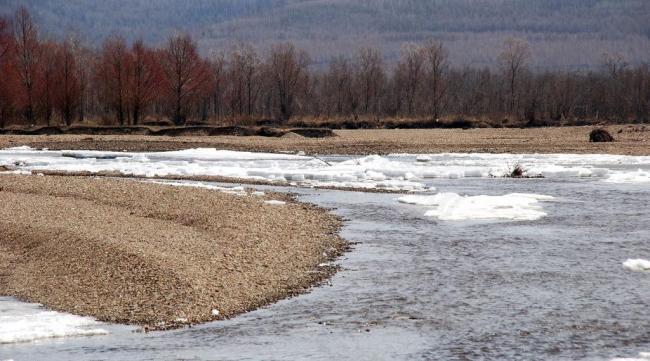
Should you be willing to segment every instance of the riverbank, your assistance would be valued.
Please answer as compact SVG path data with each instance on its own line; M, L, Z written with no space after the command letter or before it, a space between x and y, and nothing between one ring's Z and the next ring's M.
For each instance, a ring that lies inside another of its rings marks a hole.
M0 295L15 296L23 300L41 303L52 309L96 318L102 321L142 325L149 329L165 329L230 317L305 291L330 276L336 270L324 264L339 256L346 246L337 233L341 222L323 209L299 203L282 194L255 194L239 190L232 194L206 189L171 186L133 181L74 177L24 176L0 175L0 223L3 233L0 243Z
M183 136L179 137L132 135L0 135L0 148L27 145L38 149L46 148L54 150L96 150L165 151L205 147L229 150L267 152L296 152L303 151L309 154L348 154L353 155L403 153L519 153L559 153L598 154L650 155L650 126L638 125L618 125L606 127L617 141L610 143L589 143L589 134L595 127L558 127L515 129L509 128L463 129L386 129L364 130L335 130L335 137L319 138L309 138L294 134L282 137L240 136Z

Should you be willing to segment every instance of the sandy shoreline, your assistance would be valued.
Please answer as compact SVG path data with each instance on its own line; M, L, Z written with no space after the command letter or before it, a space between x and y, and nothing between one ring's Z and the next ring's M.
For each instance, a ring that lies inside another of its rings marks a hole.
M650 155L650 126L638 125L618 125L605 127L614 135L616 143L589 143L589 133L595 127L559 127L516 129L510 128L462 129L418 129L336 130L337 137L323 138L285 137L192 136L178 137L161 137L130 135L99 136L73 135L32 136L0 135L0 148L26 145L36 148L46 148L54 150L71 150L164 151L204 147L228 150L266 152L294 152L303 151L309 154L348 154L352 155L402 153L437 153L460 152L501 153L554 153Z
M97 318L103 321L143 325L155 330L229 317L301 292L329 277L335 271L330 267L318 267L341 254L346 244L337 234L341 222L336 217L317 207L294 202L285 195L277 194L239 196L206 189L179 187L120 180L71 177L48 177L0 175L0 226L3 230L0 240L0 294L43 304L53 309ZM283 200L285 205L271 205L263 202L268 199Z

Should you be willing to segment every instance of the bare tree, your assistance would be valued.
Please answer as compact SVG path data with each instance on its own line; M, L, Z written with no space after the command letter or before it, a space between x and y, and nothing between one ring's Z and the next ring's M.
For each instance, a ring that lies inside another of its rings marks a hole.
M160 86L161 72L159 65L155 60L155 55L153 51L145 46L143 42L140 40L134 43L131 50L130 63L130 71L128 85L128 101L131 111L133 124L138 125L143 111L154 99Z
M622 54L614 53L604 53L602 56L602 64L609 76L614 79L620 76L628 66L628 64Z
M50 126L54 107L53 101L55 88L55 75L59 52L59 45L51 41L48 41L41 44L41 54L39 74L40 76L42 86L38 90L38 99L41 101L39 105L45 118L47 125Z
M9 85L9 81L10 76L7 66L10 49L12 49L12 41L9 29L9 22L5 17L0 17L0 129L4 128L6 118L8 117L7 108L9 108L10 99L9 92L10 94Z
M76 76L78 80L80 93L79 98L79 104L77 108L77 114L78 121L83 122L86 116L86 111L90 104L90 95L91 89L90 85L92 78L93 69L96 65L96 54L86 47L85 48L77 37L71 39L72 51L76 65Z
M446 83L445 74L448 68L448 52L441 41L430 40L426 42L423 48L425 59L425 71L427 83L429 89L430 109L433 119L438 119L443 111L444 106L443 102L446 94Z
M41 50L36 27L33 23L30 15L28 11L25 7L20 7L15 14L13 24L13 28L16 62L20 77L20 82L23 88L25 109L24 114L29 123L35 122L35 88L38 75L38 68L41 54Z
M0 17L0 64L2 64L9 51L11 47L11 41L9 31L9 22L4 17Z
M163 52L161 62L168 94L171 98L173 105L173 120L176 125L182 125L186 123L188 109L192 101L199 98L209 85L211 77L209 64L200 57L197 52L195 43L190 37L186 36L173 36L168 42L167 49Z
M231 88L229 93L232 113L240 115L246 114L251 116L260 90L260 61L256 51L250 44L241 44L232 51L229 62L229 75Z
M617 53L613 54L609 53L604 53L602 57L602 63L607 75L606 83L609 90L606 94L602 94L603 104L607 115L614 117L621 122L625 121L627 104L629 100L625 97L627 82L626 76L629 65L623 55Z
M97 69L97 78L101 86L104 102L114 111L120 126L124 126L127 114L127 94L130 59L130 55L124 38L118 35L112 35L104 44Z
M75 48L76 44L72 40L68 39L61 44L58 49L57 60L57 73L55 78L57 83L57 92L55 95L55 107L61 114L64 121L67 126L71 125L77 109L81 101L81 94L82 90L78 76L78 65L75 53Z
M415 102L418 91L420 89L422 81L423 66L425 58L422 48L412 43L406 43L401 50L401 57L397 69L397 74L400 92L403 93L406 101L407 109L407 115L413 115L415 108Z
M210 62L214 81L211 93L212 101L212 108L214 116L218 119L220 119L223 113L223 99L225 91L226 81L226 64L225 55L218 53L220 54L213 54Z
M292 43L285 43L276 45L272 47L269 55L268 64L271 80L274 85L279 108L279 114L282 121L288 121L295 111L295 102L299 91L307 86L308 79L307 68L310 62L309 56L305 51L297 49Z
M362 109L365 114L371 113L376 113L380 111L379 100L383 92L386 80L386 78L382 56L379 50L372 48L362 48L359 52L357 58L357 66L359 70L357 80L362 96Z
M519 38L508 37L504 42L502 51L498 57L498 61L505 75L509 88L509 94L508 111L513 112L515 108L517 92L517 85L521 75L527 68L527 63L530 59L531 53L528 43L524 40Z
M355 95L353 89L353 70L349 60L342 56L338 56L331 59L326 79L326 91L329 96L328 98L333 98L334 112L339 115L342 115L349 111L355 113L357 104Z

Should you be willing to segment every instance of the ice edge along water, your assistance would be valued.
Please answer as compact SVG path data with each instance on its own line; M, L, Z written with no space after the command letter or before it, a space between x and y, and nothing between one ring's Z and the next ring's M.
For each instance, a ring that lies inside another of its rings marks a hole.
M357 158L334 157L325 161L318 158L301 155L241 152L203 148L166 152L133 153L129 152L77 151L57 151L37 150L27 147L17 147L0 150L0 165L18 172L41 171L45 170L60 171L112 172L151 178L169 176L217 176L281 182L295 185L324 187L382 189L401 191L430 191L423 181L431 178L500 177L507 176L513 164L521 164L526 170L525 175L552 178L583 177L597 177L611 183L650 183L650 157L644 156L554 154L469 154L465 153L418 155L412 154L374 155Z
M638 355L638 357L628 358L616 358L610 360L612 361L650 361L650 352L640 352Z
M12 298L2 297L0 301L0 345L5 344L29 342L55 338L78 336L84 336L105 335L109 332L100 327L104 325L92 318L46 310L39 304L20 302Z

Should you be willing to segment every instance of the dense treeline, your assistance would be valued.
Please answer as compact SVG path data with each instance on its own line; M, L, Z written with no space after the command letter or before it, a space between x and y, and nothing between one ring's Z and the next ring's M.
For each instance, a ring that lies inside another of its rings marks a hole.
M186 35L171 36L163 47L153 48L140 41L129 43L118 35L111 36L98 49L86 48L73 39L58 41L41 39L27 9L21 8L10 18L0 19L0 126L69 125L80 122L121 126L168 121L178 125L201 122L219 124L270 122L285 124L289 122L310 124L339 121L367 126L407 119L410 125L434 126L464 119L495 126L516 125L574 124L582 121L647 122L650 103L650 68L646 65L631 67L620 56L604 55L599 71L579 72L532 72L529 68L531 49L524 40L513 38L506 39L497 59L499 69L454 67L443 43L434 40L404 44L396 66L387 66L379 49L362 48L352 56L337 56L330 61L327 69L313 68L308 53L289 43L276 44L260 55L252 46L242 45L226 53L215 53L208 57L201 56L193 39Z

